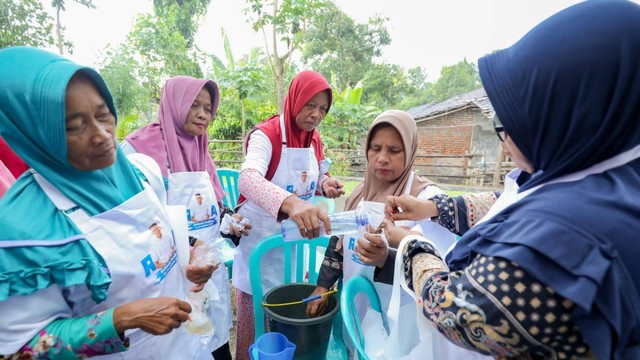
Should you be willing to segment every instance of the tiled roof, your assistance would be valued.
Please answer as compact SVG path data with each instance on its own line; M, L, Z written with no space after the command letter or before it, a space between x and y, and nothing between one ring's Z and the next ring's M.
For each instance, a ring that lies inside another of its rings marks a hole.
M493 117L494 111L489 101L484 88L481 88L467 93L457 95L445 101L435 104L427 104L415 107L409 110L408 113L417 121L437 115L441 113L450 112L460 108L462 108L470 104L476 105L487 118Z

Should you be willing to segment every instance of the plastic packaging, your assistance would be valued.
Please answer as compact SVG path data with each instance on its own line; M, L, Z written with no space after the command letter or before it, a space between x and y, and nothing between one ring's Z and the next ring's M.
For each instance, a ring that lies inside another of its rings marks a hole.
M321 175L326 173L329 172L332 162L329 158L325 158L325 159L320 161L319 164L319 172Z
M226 263L233 260L235 252L236 246L231 239L220 237L211 242L210 245L211 251L214 252L216 257L219 262Z
M201 335L201 341L206 344L212 338L215 331L213 324L210 319L209 308L210 294L204 289L198 292L187 291L186 300L191 306L192 310L189 316L191 318L184 323L185 328L189 333ZM192 256L193 256L192 264L198 266L215 265L221 262L213 248L212 243L205 243L194 248Z
M232 216L227 213L227 214L224 215L223 220L221 224L220 231L225 234L230 234L231 232L231 226L235 227L240 231L244 230L245 226L245 224L249 223L249 220L245 217L240 221L238 221Z
M191 318L184 323L185 328L189 333L202 335L208 338L212 337L215 331L209 316L209 294L204 290L197 292L189 292L186 301L191 305L192 309L191 313L189 315Z
M361 226L366 226L369 222L366 214L356 210L352 210L350 211L341 212L330 214L329 216L331 227L331 235L342 235L356 233ZM292 219L288 219L281 222L281 230L284 241L290 241L304 239L304 238L300 233L297 223ZM321 229L320 236L326 236L324 228L321 224Z

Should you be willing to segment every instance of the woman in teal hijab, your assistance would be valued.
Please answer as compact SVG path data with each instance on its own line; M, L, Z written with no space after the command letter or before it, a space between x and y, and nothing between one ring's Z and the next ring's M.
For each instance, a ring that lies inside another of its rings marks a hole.
M177 328L189 318L190 305L181 300L184 289L181 272L176 264L175 243L171 231L165 230L165 237L159 240L171 243L167 264L160 270L149 262L153 254L149 224L154 220L168 222L162 200L144 197L150 193L143 183L148 179L122 153L115 139L116 113L112 98L104 81L97 72L45 51L24 47L0 49L0 135L23 160L32 166L32 172L20 177L0 201L0 314L0 354L51 358L71 358L113 354L123 351L133 355L137 349L144 348L144 358L161 359L168 355L161 346L153 346L155 335L173 333L163 341L170 344L172 336L184 330ZM131 210L143 199L145 211L156 214L154 219L134 216ZM123 226L124 236L117 238L104 222L108 216L115 216L114 227ZM122 263L128 254L141 251L150 254L140 262ZM206 281L208 269L195 283ZM89 224L97 224L93 231L87 231ZM63 204L73 204L66 210L61 212ZM185 352L183 358L197 358Z

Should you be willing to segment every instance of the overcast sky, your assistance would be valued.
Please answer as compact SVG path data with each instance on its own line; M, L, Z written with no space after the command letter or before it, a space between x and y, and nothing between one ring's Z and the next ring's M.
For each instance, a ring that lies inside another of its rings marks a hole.
M427 71L430 81L436 80L442 66L455 64L464 58L475 63L479 57L494 50L510 46L539 22L558 11L581 1L575 0L335 0L339 7L358 22L366 22L369 17L380 14L389 18L388 27L392 40L391 44L383 49L383 56L381 60L408 68L418 66ZM100 52L108 43L117 44L123 41L131 29L136 14L152 12L152 0L93 0L98 8L93 11L67 0L67 11L61 14L61 20L66 29L66 37L75 44L74 54L69 56L74 60L85 65L96 65ZM220 29L224 27L236 59L249 52L250 47L263 46L262 35L253 31L242 13L244 0L212 0L207 15L203 20L196 38L196 43L199 47L224 59ZM53 14L50 0L42 0L43 6Z

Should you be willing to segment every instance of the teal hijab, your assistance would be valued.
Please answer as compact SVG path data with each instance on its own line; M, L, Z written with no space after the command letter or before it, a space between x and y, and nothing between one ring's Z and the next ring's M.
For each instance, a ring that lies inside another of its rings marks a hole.
M12 47L0 51L0 135L23 160L90 215L96 215L116 207L142 190L143 186L135 170L118 147L117 159L111 167L92 171L81 171L72 167L67 160L65 124L65 95L68 82L75 73L81 72L89 77L103 97L112 113L116 114L112 97L103 79L95 70L81 66L59 56L39 49L24 47ZM0 293L0 301L17 294L26 295L54 284L64 287L84 284L91 290L93 299L98 302L104 299L110 280L105 262L83 237L78 229L64 214L57 210L37 183L31 173L27 172L17 180L0 201Z

